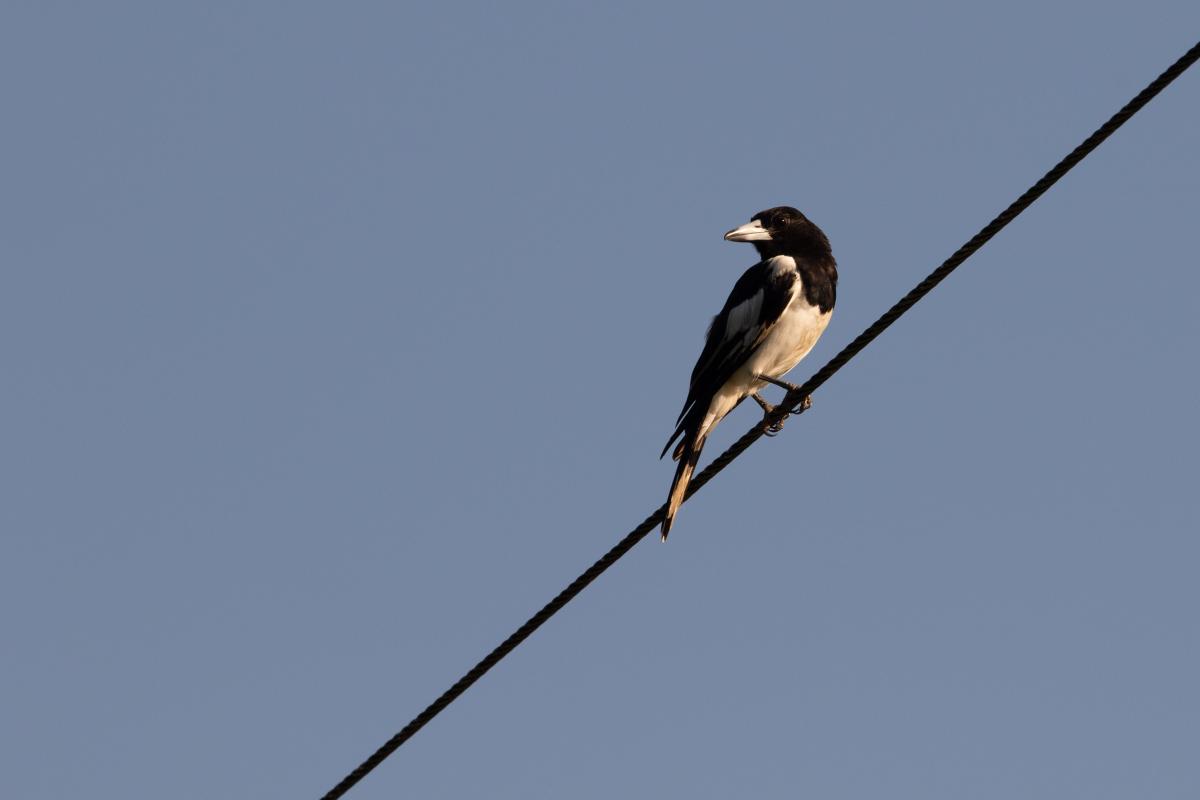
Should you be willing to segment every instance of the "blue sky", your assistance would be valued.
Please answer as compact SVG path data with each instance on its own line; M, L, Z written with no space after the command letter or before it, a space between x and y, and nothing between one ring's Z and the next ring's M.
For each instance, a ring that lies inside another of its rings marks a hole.
M664 499L673 468L659 460L709 319L753 254L720 235L769 205L795 204L828 232L842 271L838 307L823 340L792 377L809 375L1197 39L1197 4L1016 4L292 4L10 3L0 15L0 94L4 97L0 427L0 784L6 797L319 797ZM667 546L648 539L362 783L350 797L1196 797L1200 659L1197 378L1200 77L1193 69L817 394L812 411L752 450L683 509ZM752 406L730 415L707 448L713 456L757 419Z

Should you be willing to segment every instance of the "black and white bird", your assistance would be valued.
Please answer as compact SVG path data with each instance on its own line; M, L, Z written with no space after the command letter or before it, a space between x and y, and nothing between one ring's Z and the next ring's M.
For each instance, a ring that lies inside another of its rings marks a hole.
M704 347L693 369L688 395L678 419L676 429L663 450L662 456L679 440L672 457L679 462L668 498L667 510L660 529L665 542L705 442L715 425L747 397L751 397L768 413L774 408L757 393L769 383L779 383L779 378L798 364L811 350L827 326L836 301L837 268L828 239L822 231L794 207L780 206L757 213L748 223L725 234L726 241L752 242L762 260L748 269L735 284L722 310L713 318Z

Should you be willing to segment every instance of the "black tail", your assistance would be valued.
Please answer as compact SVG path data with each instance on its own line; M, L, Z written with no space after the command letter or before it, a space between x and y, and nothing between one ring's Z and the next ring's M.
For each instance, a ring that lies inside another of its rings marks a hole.
M676 457L679 462L669 494L666 513L661 525L661 541L666 541L677 511L684 499L704 443L703 439L693 442L691 432L688 431L676 452Z

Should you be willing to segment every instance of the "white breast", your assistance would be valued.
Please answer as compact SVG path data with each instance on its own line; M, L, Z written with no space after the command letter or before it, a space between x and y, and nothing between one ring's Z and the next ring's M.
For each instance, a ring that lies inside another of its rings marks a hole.
M790 303L755 353L746 364L748 375L763 374L779 378L798 364L812 349L829 323L831 312L822 312L819 308L808 303L801 285L799 280L794 285ZM752 391L762 387L761 382Z
M804 295L802 283L798 279L793 286L791 301L780 318L754 353L714 395L699 429L699 439L703 440L713 426L750 394L765 388L769 384L755 379L755 374L780 378L798 364L812 349L829 323L831 312L821 312L819 308L809 304Z

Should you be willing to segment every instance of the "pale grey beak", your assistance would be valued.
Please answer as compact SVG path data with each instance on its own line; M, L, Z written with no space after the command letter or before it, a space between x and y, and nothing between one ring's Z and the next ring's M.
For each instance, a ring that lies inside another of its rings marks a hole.
M763 227L762 223L758 219L727 232L724 236L724 240L738 242L768 241L772 239L771 233Z

